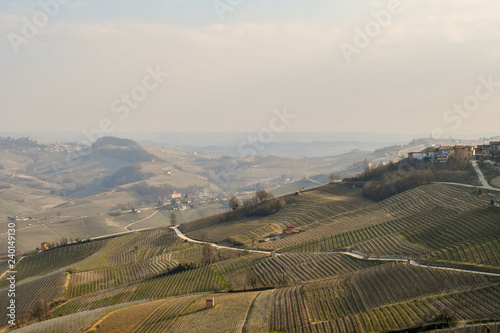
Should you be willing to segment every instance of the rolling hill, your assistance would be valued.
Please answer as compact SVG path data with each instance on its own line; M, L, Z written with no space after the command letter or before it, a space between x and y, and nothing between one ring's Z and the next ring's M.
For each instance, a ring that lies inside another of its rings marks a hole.
M230 246L206 250L207 245L183 240L170 228L162 227L64 246L25 256L16 266L18 282L19 316L30 311L42 297L50 306L51 318L35 325L28 317L24 322L33 323L18 330L29 332L64 331L64 327L76 327L73 331L126 332L164 331L181 332L223 331L232 332L361 332L435 329L458 324L472 329L485 320L492 331L498 330L500 291L500 252L497 247L500 236L500 211L490 207L490 201L499 194L485 190L480 194L472 188L443 184L430 184L417 187L376 202L363 196L361 188L352 183L333 183L282 197L286 202L285 208L270 216L226 218L216 215L180 224L181 231L193 239ZM277 237L289 224L301 232L284 238ZM215 296L215 308L205 308L206 296ZM243 248L232 248L236 240ZM4 276L1 288L7 288Z

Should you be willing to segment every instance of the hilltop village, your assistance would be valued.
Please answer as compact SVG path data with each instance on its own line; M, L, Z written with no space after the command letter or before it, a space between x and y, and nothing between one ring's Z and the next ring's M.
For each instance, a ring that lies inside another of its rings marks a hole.
M459 156L469 157L473 159L487 161L492 161L489 163L498 163L500 158L500 141L492 141L488 144L480 145L476 146L464 145L430 147L418 152L408 152L408 158L420 160L423 159L428 159L434 162L446 162L450 156L460 157Z

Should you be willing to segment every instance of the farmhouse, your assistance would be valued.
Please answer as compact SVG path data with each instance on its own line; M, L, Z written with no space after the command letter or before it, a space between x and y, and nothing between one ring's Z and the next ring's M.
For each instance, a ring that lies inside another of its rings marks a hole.
M433 147L429 147L423 150L424 158L428 158L432 160L435 160L437 157L437 153L438 155L439 148Z
M440 162L446 162L448 158L449 157L453 155L454 151L454 147L448 146L440 146L437 155L437 160Z
M477 156L481 156L486 157L484 156L489 156L491 152L491 146L489 145L478 145L476 149L475 155Z
M492 141L491 143L490 141L491 150L494 152L500 152L500 141Z
M464 152L464 154L470 157L474 156L476 148L472 146L460 146L456 145L453 150L454 150L454 153L460 152Z

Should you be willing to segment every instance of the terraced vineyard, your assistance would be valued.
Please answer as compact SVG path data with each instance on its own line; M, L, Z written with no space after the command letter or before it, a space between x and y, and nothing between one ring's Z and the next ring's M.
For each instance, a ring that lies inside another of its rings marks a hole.
M74 298L86 294L95 292L99 290L107 289L124 284L142 280L159 274L167 272L177 266L178 262L171 260L161 260L154 258L149 260L130 265L110 268L109 269L97 270L75 273L70 275L70 281L68 291L68 298Z
M488 273L500 271L500 212L488 206L493 193L474 194L473 189L441 184L433 184L412 189L379 202L364 199L359 191L344 184L330 184L296 195L285 196L286 207L273 215L260 218L240 217L223 221L219 215L184 224L181 228L194 238L215 240L224 245L244 244L242 249L216 248L182 239L170 228L157 228L58 248L26 256L17 265L17 314L29 313L40 298L48 301L54 319L22 328L25 332L160 332L255 332L376 332L417 328L443 321L443 314L452 312L454 320L475 330L474 321L499 318L500 278ZM432 268L379 260L365 260L363 254L388 259L406 256L442 267ZM280 239L277 235L291 223L300 233ZM476 274L444 269L458 264L480 273ZM205 296L215 296L215 308L205 308ZM361 252L360 259L341 253L345 251ZM265 253L248 251L252 247L275 251ZM2 298L0 306L6 309L8 299ZM1 323L7 323L4 315Z
M171 327L168 331L173 332L191 332L195 333L200 332L241 332L243 326L245 322L250 307L258 292L246 292L246 293L215 295L216 303L216 307L205 309L205 297L200 298L183 313L182 318ZM138 331L139 332L167 332L163 327L154 326L154 329ZM159 322L166 316L163 315L154 322Z
M137 328L149 315L151 313L168 301L168 299L161 300L142 303L136 306L128 306L113 312L104 318L97 324L100 333L113 333L130 332Z
M236 290L248 290L258 287L263 287L264 285L262 281L255 272L253 268L255 265L263 259L269 256L265 254L256 253L247 255L220 262L216 264L224 279L229 289L233 291Z
M222 221L221 216L195 221L184 225L180 228L192 238L229 244L234 240L249 245L257 240L262 240L271 235L279 233L289 225L293 225L302 233L279 240L259 243L253 246L263 249L272 250L277 249L299 251L333 250L350 246L384 236L396 235L398 245L388 250L386 240L382 239L365 245L375 253L386 253L391 250L408 255L420 255L435 248L421 241L426 237L411 237L415 233L423 233L425 228L447 228L446 224L458 217L465 219L471 214L482 213L495 195L486 193L478 196L469 188L440 184L422 186L402 193L377 203L362 198L359 189L350 189L345 184L325 186L305 193L299 196L291 195L285 197L287 204L283 210L273 215L262 218L244 218L234 221ZM487 222L483 222L485 228L492 226Z
M167 228L158 228L126 235L109 239L103 247L98 251L71 267L73 271L84 271L100 269L131 264L152 258L162 254L177 246L183 247L182 242L177 238L172 230Z
M452 262L469 263L499 267L500 267L500 234L487 236L464 242L458 245L448 247L444 249L429 254L428 258Z
M487 332L496 333L500 333L500 323L485 321L481 323L467 324L463 324L453 328L443 328L430 331L428 333L480 333ZM487 330L490 329L490 331Z
M90 311L81 312L67 316L57 318L34 324L19 329L15 332L28 333L43 333L66 332L84 332L91 328L92 324L102 317L103 315L125 306L133 306L138 303L130 303L126 304L122 304Z
M478 196L471 193L469 189L462 189L447 185L435 184L414 189L383 201L372 206L373 212L366 217L362 216L349 219L344 224L353 223L359 227L352 230L335 233L341 222L323 226L279 241L272 245L267 245L263 247L273 247L296 243L300 244L285 247L279 251L315 251L338 250L350 248L367 253L379 255L398 255L415 257L450 244L454 244L463 240L487 235L500 231L500 215L496 212L487 207L491 196ZM388 214L386 220L376 218L382 214ZM412 202L403 206L399 201ZM441 193L442 197L436 197L436 192ZM326 234L331 234L331 236L321 237ZM449 235L452 229L454 234ZM303 242L308 239L312 240Z
M308 281L323 279L345 274L376 265L379 263L372 261L361 261L345 255L330 253L316 253L314 254L292 254L280 255L261 261L256 265L253 268L257 276L264 286L269 287L280 286Z
M53 301L63 298L65 289L66 277L66 272L58 272L26 282L18 284L16 288L16 315L20 317L24 314L28 313L39 300L44 300L50 304ZM7 297L7 292L8 288L0 289L0 293L5 296L0 299L0 305L3 310L7 308L9 300ZM5 315L0 318L0 325L6 325L8 319Z
M401 256L414 257L419 257L430 251L422 246L411 243L398 233L382 236L354 245L350 248L355 251L371 255L380 256L388 256L398 254Z
M9 264L7 260L0 260L0 275L7 271L9 268Z
M173 331L172 327L173 327L181 315L185 316L186 311L191 308L194 302L201 298L198 296L193 296L189 297L185 297L174 299L170 299L165 302L142 321L134 331L135 333L158 332L162 332Z
M336 331L343 332L360 332L383 331L422 325L445 307L452 306L461 320L469 320L483 315L493 319L500 315L500 310L489 300L490 296L496 299L499 287L498 280L472 274L414 267L401 264L385 264L344 277L305 284L301 286L279 289L273 295L270 329L291 332L307 332L311 331L326 332ZM482 301L485 305L481 306Z
M57 248L24 257L16 266L17 275L16 278L19 281L35 276L42 276L48 273L65 268L80 261L97 252L109 241L107 240L100 240L98 241L81 244L71 245ZM4 281L2 285L6 285Z
M121 303L139 300L149 300L194 293L219 291L224 289L224 281L216 271L214 266L204 266L204 267L192 269L178 273L143 280L143 281L109 289L74 298L54 310L54 315L65 315L82 311L94 309L105 306L115 305Z
M354 209L371 204L372 202L363 198L360 194L360 189L351 191L342 185L338 185L330 189L331 193L323 191L306 191L301 196L289 195L284 198L286 202L286 207L278 213L262 218L241 218L235 221L227 222L221 222L220 216L219 219L209 218L191 222L181 225L181 230L194 239L198 239L210 241L223 241L232 236L247 242L251 242L252 238L262 239L270 234L281 231L289 225L293 225L299 228L315 222L321 223L326 220L332 219L336 216L341 216L348 213Z
M355 273L351 276L334 280L328 280L315 283L307 284L305 288L307 298L316 301L329 303L346 302L339 306L339 311L351 311L346 313L329 312L327 316L310 308L311 317L317 320L326 320L338 317L362 312L388 304L397 303L417 298L458 290L466 290L471 287L488 285L495 280L481 275L410 266L406 264L390 263ZM324 292L328 290L335 290L334 299L328 300L333 294ZM355 302L349 302L350 299L358 300Z

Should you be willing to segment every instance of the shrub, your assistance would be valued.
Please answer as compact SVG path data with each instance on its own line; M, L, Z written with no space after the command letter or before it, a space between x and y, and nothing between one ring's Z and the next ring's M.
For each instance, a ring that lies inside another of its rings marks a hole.
M434 181L434 175L431 170L412 170L410 171L396 171L383 176L380 181L375 181L373 180L366 183L363 187L363 195L374 200L382 200L396 194L421 185L427 184Z
M112 217L118 217L122 215L120 211L114 211L112 212L108 212L108 215Z
M246 216L267 216L273 214L277 212L281 209L285 207L285 200L278 198L273 198L272 194L263 190L258 190L252 198L244 201L242 210Z

